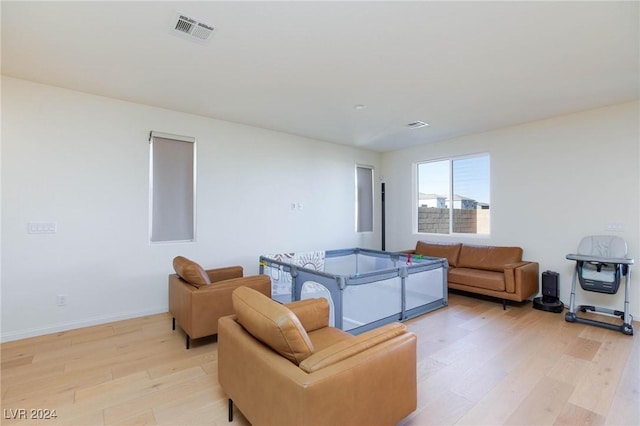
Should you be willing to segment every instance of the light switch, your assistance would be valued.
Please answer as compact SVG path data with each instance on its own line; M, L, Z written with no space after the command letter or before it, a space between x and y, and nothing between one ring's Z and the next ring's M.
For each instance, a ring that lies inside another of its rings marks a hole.
M623 232L623 224L621 223L606 223L604 229L606 230L604 231L617 232Z
M28 222L28 234L55 234L57 231L57 224L54 222Z

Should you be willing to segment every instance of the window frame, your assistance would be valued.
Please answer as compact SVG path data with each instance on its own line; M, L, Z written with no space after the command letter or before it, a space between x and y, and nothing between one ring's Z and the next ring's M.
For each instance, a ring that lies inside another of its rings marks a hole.
M419 210L420 202L419 197L420 193L419 168L420 164L448 161L448 189L450 198L454 198L454 169L453 165L454 161L482 157L486 157L488 164L488 187L487 185L489 212L491 208L491 157L489 152L479 152L477 153L467 154L456 156L429 159L416 162L412 164L413 189L412 206L412 223L413 233L420 236L436 236L445 238L450 237L461 238L459 237L472 238L487 239L491 237L491 227L492 215L489 214L489 233L474 233L454 232L453 228L454 224L454 217L453 213L455 200L451 201L449 207L449 233L438 233L419 231Z

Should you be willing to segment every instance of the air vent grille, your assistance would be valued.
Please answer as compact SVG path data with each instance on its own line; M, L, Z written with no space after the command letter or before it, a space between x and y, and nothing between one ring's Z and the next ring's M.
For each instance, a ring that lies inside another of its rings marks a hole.
M180 15L175 26L175 30L180 31L187 34L190 34L193 27L196 22L196 21L192 19L185 16Z
M196 41L204 41L208 40L213 32L214 27L199 21L184 14L178 13L174 22L173 28L174 34L189 38Z
M408 127L412 129L415 129L427 126L429 124L422 121L413 121L415 122L408 123L407 126Z
M207 40L213 31L213 27L211 27L201 23L197 23L199 24L193 29L192 34L195 37L199 38L203 40Z

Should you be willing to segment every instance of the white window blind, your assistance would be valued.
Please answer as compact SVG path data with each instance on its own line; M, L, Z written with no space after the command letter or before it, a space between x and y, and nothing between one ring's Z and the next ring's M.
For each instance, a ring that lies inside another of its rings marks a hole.
M373 232L373 170L371 167L361 166L356 166L356 232Z
M195 138L174 135L157 132L151 132L150 137L150 239L151 243L191 241L195 241L195 202L196 198L195 167L195 157L196 153Z

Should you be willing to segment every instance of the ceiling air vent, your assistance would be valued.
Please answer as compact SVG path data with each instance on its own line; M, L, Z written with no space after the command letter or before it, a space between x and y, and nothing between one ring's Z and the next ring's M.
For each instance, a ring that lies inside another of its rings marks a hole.
M407 126L408 127L412 129L415 129L427 126L429 124L422 121L413 121L415 122L408 123Z
M200 42L208 40L213 32L215 28L198 20L181 13L177 13L173 26L173 33Z

